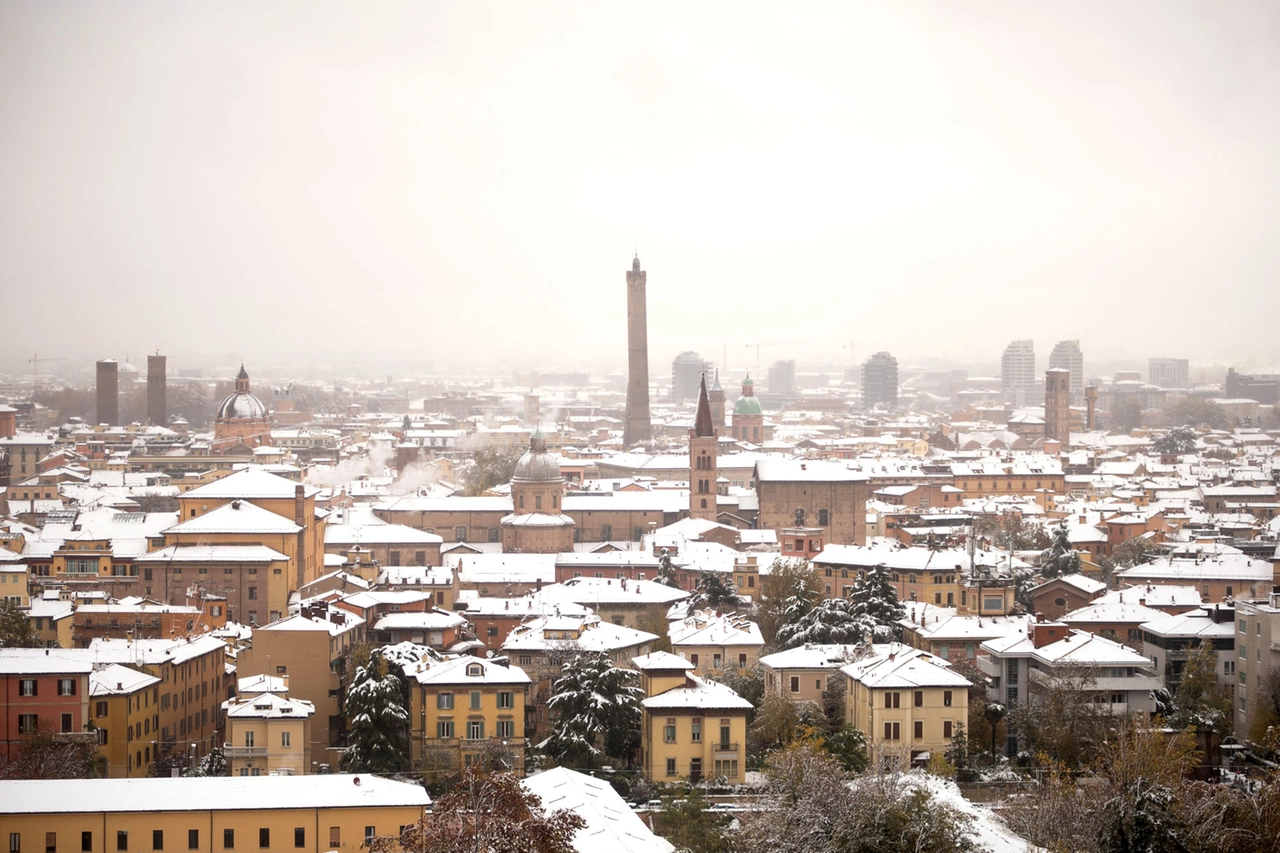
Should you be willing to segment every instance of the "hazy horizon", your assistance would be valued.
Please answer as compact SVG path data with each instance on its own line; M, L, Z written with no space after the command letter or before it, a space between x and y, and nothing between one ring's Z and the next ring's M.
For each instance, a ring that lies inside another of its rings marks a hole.
M1019 3L526 5L493 3L5 3L0 8L0 274L10 314L0 366L20 375L32 352L80 361L129 356L141 369L156 347L176 360L377 359L604 373L625 369L625 273L636 250L647 272L650 361L654 371L688 348L732 370L764 368L784 356L808 365L846 364L886 348L905 363L997 364L1008 340L1033 337L1041 370L1056 340L1079 339L1087 362L1145 364L1152 355L1265 369L1280 364L1274 321L1280 316L1280 175L1280 7L1267 3Z

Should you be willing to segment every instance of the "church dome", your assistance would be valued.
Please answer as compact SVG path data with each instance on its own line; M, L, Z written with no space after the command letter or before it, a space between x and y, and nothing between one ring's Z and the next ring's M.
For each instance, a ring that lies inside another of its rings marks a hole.
M234 392L224 399L217 412L217 419L265 419L267 415L267 410L263 403L254 395L248 392Z
M535 433L530 442L530 448L518 461L513 474L513 481L538 482L555 482L563 480L557 455L547 451L545 442L540 433Z
M746 416L753 415L762 415L763 413L759 399L753 396L744 396L739 398L734 409L734 414Z

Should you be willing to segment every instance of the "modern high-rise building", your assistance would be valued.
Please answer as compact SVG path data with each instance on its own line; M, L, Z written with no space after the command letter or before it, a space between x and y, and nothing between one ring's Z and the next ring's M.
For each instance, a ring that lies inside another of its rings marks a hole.
M167 361L165 356L157 354L147 356L147 412L148 422L153 425L163 426L167 424L167 380L166 375Z
M1189 387L1189 363L1187 359L1164 358L1150 358L1148 363L1149 371L1148 380L1149 384L1168 389L1177 389Z
M119 426L118 363L115 359L104 359L97 362L96 367L96 423L112 426Z
M793 395L797 393L796 382L796 364L794 359L776 361L768 370L768 389L770 394Z
M1051 368L1045 372L1044 398L1045 416L1045 438L1059 441L1061 451L1065 451L1069 446L1071 383L1071 372L1064 368Z
M1064 340L1058 342L1051 352L1048 365L1050 369L1063 369L1069 371L1070 375L1071 403L1078 403L1082 399L1084 384L1083 357L1078 340Z
M1040 388L1035 363L1034 344L1032 340L1017 340L1010 343L1003 352L1001 367L1002 392L1005 402L1018 406L1037 405Z
M886 351L881 351L873 355L863 364L861 373L863 402L866 409L872 409L878 404L890 409L896 407L898 398L898 364L896 358Z
M694 399L698 396L703 375L711 369L710 364L704 361L698 353L691 351L686 351L679 354L672 362L672 390L671 397L673 401L678 402Z
M633 261L633 267L627 274L628 370L627 398L624 431L624 447L629 448L636 444L651 441L647 340L646 299L646 273L642 269L637 255Z

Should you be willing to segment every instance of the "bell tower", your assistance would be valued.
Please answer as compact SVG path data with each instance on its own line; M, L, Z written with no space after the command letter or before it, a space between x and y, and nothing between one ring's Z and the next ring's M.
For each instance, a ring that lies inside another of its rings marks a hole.
M649 402L646 302L646 276L636 255L631 270L626 273L627 289L628 359L627 397L624 430L624 449L628 449L638 443L645 443L651 441L651 424Z
M718 432L714 427L704 373L701 380L694 427L690 432L689 446L690 460L690 516L694 518L716 521L718 516L717 503L717 454Z

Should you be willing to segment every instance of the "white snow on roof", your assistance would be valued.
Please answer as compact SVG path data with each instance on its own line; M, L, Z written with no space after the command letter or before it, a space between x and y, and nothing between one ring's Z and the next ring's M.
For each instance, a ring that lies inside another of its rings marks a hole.
M517 666L505 665L491 660L465 656L438 661L425 660L405 665L403 669L406 676L416 679L419 684L439 686L467 685L527 685L533 683L525 671Z
M394 806L426 807L431 801L421 785L391 780L371 775L329 774L321 775L242 777L203 777L0 781L0 815L81 813L89 803L95 812L196 811L276 810Z
M166 534L260 533L281 534L295 534L302 528L291 520L256 505L246 500L233 500L195 518L189 519L165 530Z
M294 499L299 483L273 473L260 466L247 466L214 482L190 490L182 497L215 500L248 499ZM318 495L318 488L303 486L305 496Z
M684 685L642 700L642 706L655 710L668 709L697 709L718 710L749 709L753 707L750 702L740 696L730 688L717 682L702 678L686 673Z
M563 809L573 812L583 819L585 826L578 830L572 841L574 849L582 853L597 853L604 850L613 853L669 853L675 849L670 842L652 832L614 789L606 782L567 768L554 768L521 780L522 787L541 798L543 807L547 812Z
M289 560L287 556L266 546L260 545L251 545L192 544L167 546L136 558L136 562L252 562L265 563Z
M968 688L971 684L967 679L950 669L946 661L928 652L897 643L873 645L871 654L853 663L845 665L841 669L848 677L870 688L887 688L944 687Z

